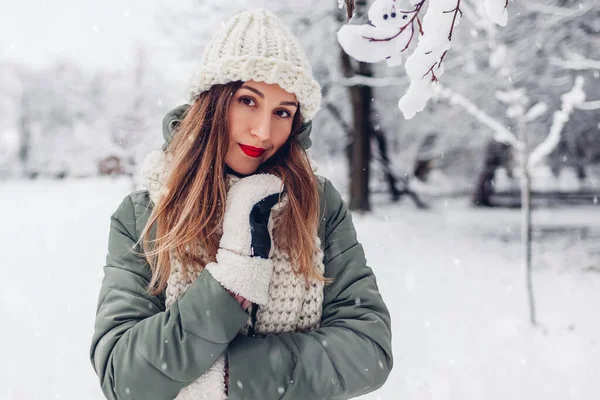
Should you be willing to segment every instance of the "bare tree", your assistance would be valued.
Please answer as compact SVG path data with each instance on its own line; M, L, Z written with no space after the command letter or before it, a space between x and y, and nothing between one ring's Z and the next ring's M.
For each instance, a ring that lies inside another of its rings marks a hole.
M439 95L453 104L461 107L488 127L492 129L495 134L495 140L511 146L518 157L521 188L522 229L523 259L529 303L530 320L533 325L537 325L532 279L531 256L532 229L531 218L531 174L535 167L550 154L559 142L563 128L577 105L583 104L585 97L583 90L583 78L577 77L573 89L562 96L562 108L554 113L552 124L545 139L534 148L531 144L531 139L528 134L528 123L538 118L546 111L545 103L538 103L529 107L529 99L526 95L524 90L518 89L507 92L501 92L497 94L498 99L507 105L509 115L516 121L517 129L515 134L497 120L491 117L472 102L461 95L447 88L439 88Z

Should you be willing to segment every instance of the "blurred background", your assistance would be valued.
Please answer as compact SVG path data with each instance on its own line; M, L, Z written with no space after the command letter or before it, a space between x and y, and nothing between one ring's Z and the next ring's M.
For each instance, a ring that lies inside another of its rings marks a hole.
M462 21L455 31L440 83L465 98L489 119L518 134L526 132L532 148L545 139L562 104L561 96L571 90L577 76L583 77L586 101L571 112L555 148L532 173L533 239L531 244L533 280L538 325L531 325L523 264L518 161L511 147L494 140L495 131L455 102L439 95L411 120L405 120L396 105L410 83L403 67L358 63L342 52L335 35L347 18L336 0L275 1L167 0L109 0L102 2L24 0L4 5L0 23L0 243L5 264L0 299L3 321L0 333L0 399L103 399L88 356L97 297L106 253L110 216L125 195L144 186L139 171L144 156L162 145L161 121L165 113L186 101L186 84L198 65L203 48L220 25L238 11L259 6L271 9L284 19L303 44L323 90L323 106L313 123L311 155L321 174L331 179L352 208L358 233L392 314L396 365L387 384L367 399L585 399L598 397L600 308L600 7L595 0L541 0L508 3L509 23L502 29L484 20L480 0L461 0ZM528 108L543 102L547 106L524 126L517 126L507 94L517 94ZM358 1L354 23L366 23L370 1Z

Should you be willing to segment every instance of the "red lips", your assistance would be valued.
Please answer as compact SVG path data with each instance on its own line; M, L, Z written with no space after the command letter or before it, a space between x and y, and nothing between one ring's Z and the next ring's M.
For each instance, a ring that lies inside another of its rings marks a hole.
M239 144L240 147L243 152L247 155L254 158L260 157L266 150L261 148Z

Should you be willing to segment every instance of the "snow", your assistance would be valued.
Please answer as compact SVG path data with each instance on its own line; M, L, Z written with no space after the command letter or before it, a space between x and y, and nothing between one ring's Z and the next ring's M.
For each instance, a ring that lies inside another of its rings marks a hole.
M343 25L337 35L339 43L346 53L359 61L373 63L386 59L389 67L400 65L402 61L401 54L407 50L419 31L415 25L420 23L418 18L425 1L411 1L412 9L401 8L395 0L376 0L368 10L369 24L361 25ZM460 22L459 0L439 0L435 2L430 2L423 20L423 34L419 36L418 44L411 56L407 59L405 67L411 83L406 93L398 102L398 106L406 119L410 119L423 109L434 93L434 86L444 71L443 59L450 46L453 30Z
M584 78L577 75L573 88L568 92L561 96L562 104L562 108L554 113L553 117L553 121L548 134L544 141L537 146L530 154L527 167L531 170L554 150L559 143L561 134L565 125L569 120L574 108L584 102L586 97L584 90L583 92Z
M599 212L592 204L581 208L534 210L534 287L540 319L549 333L528 326L524 278L520 265L519 210L483 210L468 208L466 199L438 200L429 211L417 211L409 201L390 206L374 198L375 210L371 215L354 215L354 221L381 290L392 314L395 367L386 385L377 392L364 396L363 400L429 399L494 400L517 399L591 399L597 394L597 376L600 371L600 351L597 340L600 333L600 256L597 249L600 219L589 217ZM0 295L0 307L3 317L0 338L3 359L0 369L0 399L104 399L88 357L98 291L101 281L111 214L131 188L128 179L94 179L57 181L3 182L0 191L0 219L4 222L0 235L3 252L3 288Z
M577 238L557 235L534 247L534 284L541 320L549 330L547 337L527 325L526 300L522 271L519 265L518 210L472 210L451 201L448 207L424 214L387 206L377 210L373 216L355 218L360 240L364 243L370 263L375 269L381 290L392 311L393 330L396 365L389 382L378 394L365 398L402 399L544 399L591 398L595 391L594 376L600 366L595 338L600 332L600 326L593 320L600 307L586 301L595 302L600 277L582 271L585 265L598 265L598 254L594 262L587 258ZM553 226L587 226L589 209L534 211L535 223ZM593 251L594 244L588 243L588 251Z
M102 399L99 386L87 357L92 331L97 297L107 245L107 235L111 213L116 209L116 199L126 187L122 182L106 180L102 181L74 181L60 183L47 181L37 184L26 182L2 182L0 190L0 218L3 222L0 239L3 256L3 284L0 300L0 309L3 315L0 342L2 361L0 365L0 398L10 400L59 398L64 399Z
M415 19L420 24L419 15L426 0L411 0L410 4L415 9L400 9L400 3L395 0L376 0L368 10L369 24L361 25L344 25L338 32L338 41L345 52L360 62L376 63L385 59L390 67L401 65L403 58L401 54L407 50L415 37L419 36L418 44L405 63L406 72L411 82L407 91L397 104L405 119L412 119L418 112L422 111L429 100L435 94L435 87L444 72L444 59L450 47L454 30L459 24L463 14L461 8L460 0L440 0L429 2L423 19L422 30L415 28ZM484 0L485 14L492 22L505 27L508 20L507 5L509 0ZM490 55L490 64L493 68L501 63L502 51L497 51ZM463 4L463 8L470 10L469 6Z
M372 63L384 60L389 57L393 56L396 50L396 43L401 43L397 46L405 45L410 36L410 29L406 30L395 39L391 41L372 42L365 38L369 37L378 39L395 36L399 29L373 27L369 25L343 25L338 32L338 40L344 51L352 57L359 61Z
M504 45L498 45L490 54L489 63L492 68L497 69L505 65L508 55L508 48Z
M448 12L455 10L458 5L456 0L440 0L436 2L430 2L426 13L423 19L423 28L424 34L420 36L418 44L414 51L405 64L407 75L411 78L411 83L407 92L398 102L398 106L406 119L411 119L419 112L423 110L427 102L434 95L434 86L444 71L442 58L449 49L451 41L449 38L451 30L458 25L460 18L459 14L455 16L455 12Z
M508 21L508 13L506 8L507 0L484 0L484 7L487 15L492 21L501 26L506 26Z
M544 102L538 102L533 106L531 107L524 117L526 122L530 122L535 120L543 115L548 109L548 105Z
M401 53L406 50L415 32L414 22L411 14L412 10L398 8L393 0L378 0L373 3L368 12L370 24L356 25L343 25L337 33L338 41L347 54L359 61L373 63L388 59L388 66L399 65L402 60Z

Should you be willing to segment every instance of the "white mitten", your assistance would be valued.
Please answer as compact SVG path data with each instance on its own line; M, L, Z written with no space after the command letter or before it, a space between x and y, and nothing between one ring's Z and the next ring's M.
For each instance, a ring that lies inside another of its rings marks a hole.
M206 268L217 281L228 290L237 294L258 305L266 305L268 297L268 290L273 270L273 263L269 256L272 240L268 225L271 209L278 201L283 189L282 179L270 174L257 174L243 178L232 186L228 192L223 225L223 234L216 257L216 262L207 264Z

